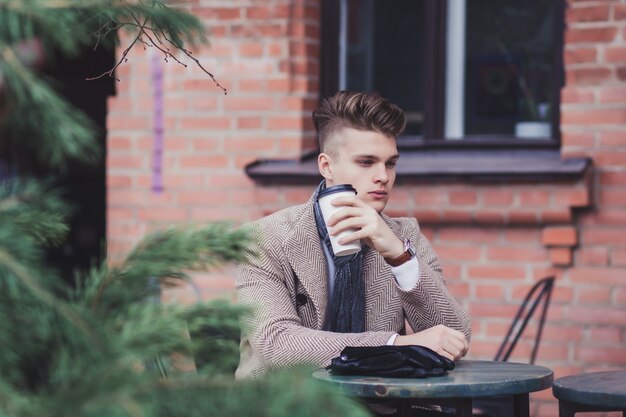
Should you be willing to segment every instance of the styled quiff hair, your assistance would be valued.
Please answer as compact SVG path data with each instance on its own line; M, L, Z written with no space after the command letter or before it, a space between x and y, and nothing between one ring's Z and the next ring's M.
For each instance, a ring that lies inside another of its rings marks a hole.
M404 111L399 107L386 99L374 94L361 92L339 91L333 96L324 99L318 109L314 110L312 116L318 137L320 152L334 154L338 145L337 140L328 140L334 133L343 128L348 127L365 131L375 131L384 135L395 138L405 130L406 120Z

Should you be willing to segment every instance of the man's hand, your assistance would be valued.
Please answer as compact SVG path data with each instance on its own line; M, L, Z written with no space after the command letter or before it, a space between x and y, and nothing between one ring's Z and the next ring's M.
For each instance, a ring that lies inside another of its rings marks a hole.
M363 240L367 245L381 254L384 258L391 259L401 256L404 251L404 243L398 238L375 210L367 204L355 197L340 197L333 200L331 204L335 206L346 206L330 217L327 223L331 235L336 235L345 230L352 229L358 230L340 240L340 244L346 244L358 240Z
M409 335L401 336L397 336L393 345L419 345L427 347L441 355L452 360L458 360L465 355L469 347L469 345L463 334L459 331L447 327L443 325L438 325L423 331Z

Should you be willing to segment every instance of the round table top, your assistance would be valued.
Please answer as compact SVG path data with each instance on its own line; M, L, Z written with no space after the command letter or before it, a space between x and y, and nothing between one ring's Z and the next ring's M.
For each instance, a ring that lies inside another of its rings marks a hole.
M313 377L340 385L343 391L350 395L362 397L411 398L471 398L485 396L521 394L538 391L549 388L553 380L553 371L545 367L518 363L486 361L462 360L456 363L456 368L444 376L419 379L415 378L392 378L357 376L348 376L332 375L329 370L323 369L318 370L313 373Z
M602 406L609 408L621 408L626 409L626 371L607 371L601 372L586 373L562 377L554 381L553 390L554 396L560 400L567 401L579 404Z

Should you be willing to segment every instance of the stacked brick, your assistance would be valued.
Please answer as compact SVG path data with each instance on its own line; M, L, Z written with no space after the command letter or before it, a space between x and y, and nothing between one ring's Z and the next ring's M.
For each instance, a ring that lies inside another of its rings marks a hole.
M626 148L626 2L617 0L568 0L564 52L566 79L561 98L562 156L590 156L594 168L579 181L534 183L408 182L398 186L389 207L389 214L416 217L441 258L448 285L472 316L474 334L469 357L492 358L521 300L532 283L549 274L557 277L538 362L554 369L557 377L577 372L626 367ZM318 101L319 29L319 2L315 0L198 0L186 3L209 27L210 45L198 49L194 53L228 90L227 96L198 68L183 68L172 62L163 63L165 132L163 168L164 192L151 191L153 101L150 77L150 51L135 53L120 67L118 93L110 100L108 124L108 251L113 262L117 261L147 232L176 223L232 219L240 223L309 199L312 186L260 185L250 180L243 171L245 164L260 158L295 158L315 145L310 113ZM230 268L196 278L203 298L233 293L233 272ZM550 391L533 395L533 413L546 417L559 415ZM512 360L528 361L531 338L523 339Z

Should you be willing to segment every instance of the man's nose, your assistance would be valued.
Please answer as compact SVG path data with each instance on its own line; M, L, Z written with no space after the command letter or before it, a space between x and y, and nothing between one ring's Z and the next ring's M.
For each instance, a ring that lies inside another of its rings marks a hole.
M389 181L389 176L385 165L383 164L382 164L378 166L374 177L374 182L376 183L380 183L378 182L385 184Z

